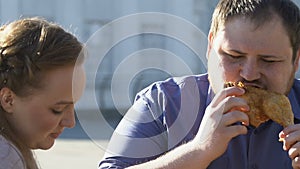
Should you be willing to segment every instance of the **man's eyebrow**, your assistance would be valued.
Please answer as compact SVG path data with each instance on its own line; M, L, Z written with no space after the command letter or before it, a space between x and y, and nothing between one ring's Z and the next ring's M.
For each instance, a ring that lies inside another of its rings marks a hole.
M270 55L258 55L258 56L266 58L277 58L282 56Z
M232 49L227 50L233 52L243 55L246 55L247 53L242 52L238 50Z
M262 57L274 58L278 58L279 56L274 55L270 55L266 54L267 55L262 54L258 54L260 55L256 55ZM232 49L227 50L233 52L243 55L246 55L247 53L242 52L238 50Z
M70 104L74 104L74 102L72 101L60 101L55 104L56 105L63 105Z

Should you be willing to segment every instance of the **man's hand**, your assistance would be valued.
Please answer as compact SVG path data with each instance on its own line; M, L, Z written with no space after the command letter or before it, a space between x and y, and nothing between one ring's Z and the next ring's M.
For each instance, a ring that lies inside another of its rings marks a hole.
M283 149L287 151L289 155L292 160L292 165L294 169L300 169L300 124L294 124L296 125L291 125L285 128L284 129L283 131L279 133L279 136L280 140L283 140Z
M230 87L224 89L215 96L211 103L207 108L198 132L196 136L193 141L196 146L198 145L201 150L205 152L210 159L212 161L224 153L227 148L229 141L233 138L239 135L247 133L247 129L245 125L249 125L249 117L243 112L249 111L249 107L244 99L239 98L234 96L238 96L244 94L244 89L235 87ZM241 121L243 125L236 124Z
M199 169L206 169L210 163L224 153L227 148L229 142L232 138L242 134L247 134L247 129L245 125L249 125L249 119L245 112L245 111L249 111L249 107L244 99L235 96L241 95L245 92L244 89L235 87L230 87L223 90L215 96L211 103L207 108L198 132L193 140L176 148L175 149L156 159L151 161L130 167L131 169L150 168L155 168L159 169L162 168L175 169L180 168ZM241 121L243 125L237 124Z

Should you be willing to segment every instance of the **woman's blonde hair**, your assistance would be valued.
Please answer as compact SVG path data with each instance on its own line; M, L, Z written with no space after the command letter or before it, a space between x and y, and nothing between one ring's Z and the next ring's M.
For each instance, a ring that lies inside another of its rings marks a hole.
M67 32L57 24L48 22L44 19L34 17L36 18L27 18L18 20L2 26L0 29L0 89L4 87L8 87L17 95L21 97L29 96L31 94L30 89L38 89L43 87L41 80L46 72L56 68L76 63L77 59L81 58L81 50L83 49L83 45L79 42L75 36ZM25 160L27 169L33 169L38 168L31 150L23 143L21 138L16 135L6 118L6 114L1 106L0 115L0 134L13 143L19 149Z

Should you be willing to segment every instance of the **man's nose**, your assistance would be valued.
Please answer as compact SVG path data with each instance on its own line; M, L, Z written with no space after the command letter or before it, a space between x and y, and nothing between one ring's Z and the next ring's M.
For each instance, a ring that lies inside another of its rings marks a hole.
M261 75L261 68L259 66L258 61L254 58L247 58L242 64L241 62L240 69L240 76L246 80L249 81L253 81L259 79Z

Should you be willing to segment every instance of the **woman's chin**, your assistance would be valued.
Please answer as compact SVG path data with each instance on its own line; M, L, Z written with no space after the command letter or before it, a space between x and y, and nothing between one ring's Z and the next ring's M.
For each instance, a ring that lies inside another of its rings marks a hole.
M55 139L51 140L49 140L36 144L36 146L30 148L32 149L36 149L47 150L51 148L54 144L55 143Z

